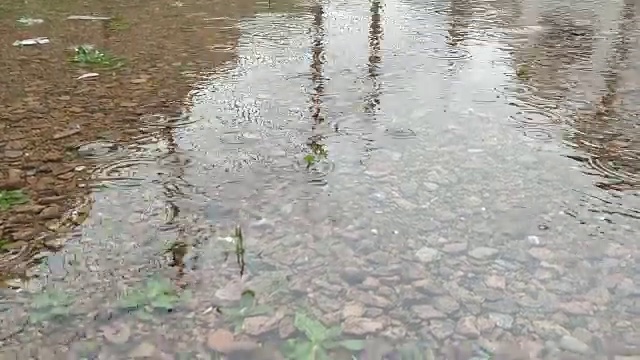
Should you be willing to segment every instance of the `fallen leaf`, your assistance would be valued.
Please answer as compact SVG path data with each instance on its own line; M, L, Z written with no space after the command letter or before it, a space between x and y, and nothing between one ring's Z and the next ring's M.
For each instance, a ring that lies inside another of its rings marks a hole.
M97 77L100 75L97 73L86 73L84 74L83 74L76 78L78 79L78 80Z

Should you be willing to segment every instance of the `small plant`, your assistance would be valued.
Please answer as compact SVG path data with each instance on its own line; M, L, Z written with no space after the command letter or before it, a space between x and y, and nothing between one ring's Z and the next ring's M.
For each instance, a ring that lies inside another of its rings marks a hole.
M316 360L331 359L328 352L334 349L343 348L347 350L355 352L363 350L365 343L361 340L353 339L337 340L342 332L342 328L339 326L328 328L318 321L309 317L303 313L298 312L295 316L294 325L306 338L289 339L284 345L283 352L288 359L296 360L311 359Z
M0 190L0 210L5 211L11 208L12 206L28 202L27 196L20 190Z
M161 311L170 312L175 309L187 294L180 295L167 279L153 279L148 281L143 288L134 290L126 294L120 301L120 308L131 311L141 318L148 319L153 312Z
M4 239L0 238L0 253L7 252L10 242L6 239Z
M130 26L128 22L123 18L119 16L117 16L111 18L108 23L108 28L113 31L119 31L128 29Z
M54 320L69 316L71 312L71 306L73 302L69 295L56 290L48 290L36 296L33 301L29 317L30 322L37 323L48 320Z
M122 59L116 57L101 51L97 49L91 45L80 45L75 48L75 54L71 60L72 62L77 63L84 65L89 65L107 67L120 67L123 63Z
M310 153L306 155L303 159L307 165L307 170L313 166L323 159L326 159L328 155L328 152L325 145L318 143L314 140L309 143L309 147L311 151Z
M234 327L234 331L237 333L241 331L245 318L268 314L271 310L267 305L256 305L255 300L255 293L251 290L246 290L242 293L239 306L236 308L232 308L225 310L221 310L222 314L227 317Z

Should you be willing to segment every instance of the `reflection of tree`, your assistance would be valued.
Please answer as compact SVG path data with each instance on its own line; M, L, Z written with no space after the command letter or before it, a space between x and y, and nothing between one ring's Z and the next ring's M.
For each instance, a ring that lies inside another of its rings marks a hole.
M580 25L567 14L560 12L544 13L541 20L544 29L539 35L533 45L522 50L516 51L516 58L517 66L516 73L520 80L532 83L535 89L533 95L549 100L557 101L566 99L565 95L567 95L570 88L568 76L572 70L584 66L590 66L591 58L593 51L594 29L588 25Z
M473 16L472 11L472 4L470 4L468 0L450 0L450 17L447 42L450 46L455 47L459 46L462 42L466 40Z
M316 133L318 125L322 124L325 119L322 113L323 104L322 99L324 95L325 79L323 73L323 68L325 53L325 38L326 36L324 26L324 10L321 3L316 2L312 8L312 12L314 17L313 22L312 57L312 62L310 68L311 73L312 89L310 111L311 109L311 117L313 121L312 129L313 133L310 137L307 143L312 153L306 156L308 166L317 160L326 156L326 152L325 145L320 142L325 138L320 134Z
M369 32L369 52L368 75L372 83L372 90L365 98L365 112L371 114L375 118L376 112L380 105L380 99L381 85L378 79L380 63L381 61L381 43L383 32L380 13L381 5L379 0L372 0L370 10L371 14Z
M183 277L185 269L185 258L192 244L189 244L184 227L180 224L176 224L180 211L179 207L176 203L177 198L184 196L180 182L184 182L184 163L181 161L179 153L177 152L178 146L175 139L174 130L173 126L166 126L161 131L161 137L167 142L167 153L164 158L169 160L170 169L168 171L168 178L161 180L165 202L165 223L171 228L177 227L177 240L167 249L171 256L170 266L176 267L179 279Z
M628 129L633 128L635 124L627 124L624 119L630 115L617 108L619 104L618 94L623 71L628 65L629 54L631 46L631 35L635 29L635 20L636 10L634 0L625 0L621 13L618 32L612 43L612 50L607 62L607 67L603 74L605 89L604 93L590 111L577 116L575 123L576 130L571 139L574 144L589 154L589 158L574 157L575 159L588 162L590 166L609 179L607 182L598 182L597 186L607 189L613 188L619 190L640 186L638 156L628 149L634 140Z

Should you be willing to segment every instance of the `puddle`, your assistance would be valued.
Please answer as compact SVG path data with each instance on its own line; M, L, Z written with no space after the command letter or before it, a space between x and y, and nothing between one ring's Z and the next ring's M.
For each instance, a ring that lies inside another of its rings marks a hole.
M570 6L548 1L443 1L427 4L410 0L328 2L285 0L228 2L191 0L157 2L154 6L116 0L105 6L94 1L53 3L36 0L34 4L0 4L0 29L11 39L0 54L0 76L8 80L0 93L0 253L0 358L306 359L599 359L640 356L639 275L637 269L640 172L635 99L637 83L637 3L592 0ZM14 47L11 41L46 36L50 43Z

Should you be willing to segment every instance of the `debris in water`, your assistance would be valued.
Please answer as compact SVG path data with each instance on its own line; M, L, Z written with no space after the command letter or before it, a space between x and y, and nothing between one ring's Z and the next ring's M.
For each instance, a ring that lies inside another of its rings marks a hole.
M76 78L79 79L77 80L92 78L97 77L100 75L97 73L86 73L84 74L83 74Z
M13 46L26 46L35 45L46 44L50 43L50 40L46 37L36 37L38 38L34 38L22 40L18 40L13 43Z
M44 21L43 19L29 18L25 17L21 17L21 18L16 21L22 25L29 26L43 23Z
M85 15L72 15L67 17L67 20L80 20L99 21L107 21L111 19L110 17L97 16Z

